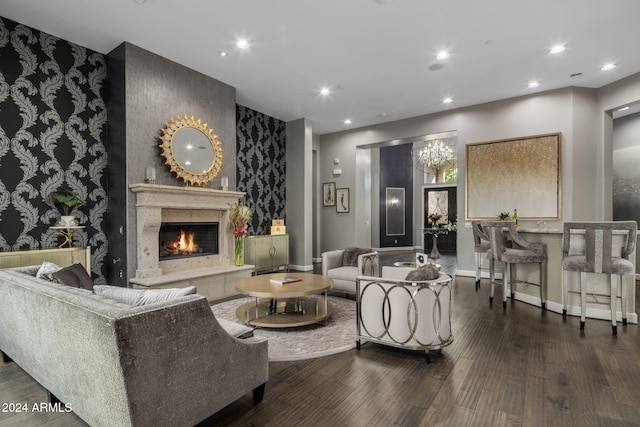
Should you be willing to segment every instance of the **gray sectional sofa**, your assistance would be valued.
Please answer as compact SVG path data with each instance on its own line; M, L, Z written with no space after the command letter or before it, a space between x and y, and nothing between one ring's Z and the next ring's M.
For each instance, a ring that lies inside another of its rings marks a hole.
M38 266L0 269L0 348L6 361L13 360L56 398L91 426L189 426L198 423L251 391L255 400L260 402L268 376L267 342L253 338L238 340L227 333L215 318L205 297L198 295L181 296L176 299L134 307L105 298L90 291L34 278Z

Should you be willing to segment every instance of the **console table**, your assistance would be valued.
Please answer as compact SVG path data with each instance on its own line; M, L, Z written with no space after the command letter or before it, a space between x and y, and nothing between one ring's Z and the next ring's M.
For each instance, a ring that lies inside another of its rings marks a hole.
M422 228L423 232L432 236L432 249L430 253L429 258L436 259L441 256L437 246L438 235L447 234L448 230L445 228Z
M59 236L63 237L64 239L63 243L58 246L58 248L62 248L66 247L70 248L74 247L73 240L73 235L76 230L84 229L87 226L53 226L49 229L55 230Z

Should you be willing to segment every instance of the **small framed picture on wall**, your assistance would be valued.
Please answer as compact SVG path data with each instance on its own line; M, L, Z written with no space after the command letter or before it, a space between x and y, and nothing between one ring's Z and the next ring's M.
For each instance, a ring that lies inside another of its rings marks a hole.
M336 213L349 213L350 209L350 205L349 188L340 188L336 190Z
M327 182L323 184L323 206L327 207L336 206L336 182Z

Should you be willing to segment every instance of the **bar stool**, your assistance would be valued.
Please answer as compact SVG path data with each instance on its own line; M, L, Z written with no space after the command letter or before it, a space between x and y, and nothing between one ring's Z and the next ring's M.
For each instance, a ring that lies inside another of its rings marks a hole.
M502 261L505 265L503 272L503 308L506 308L507 289L511 289L511 298L515 298L515 286L517 282L515 265L525 263L539 263L539 279L541 306L543 310L546 309L547 279L547 265L546 244L526 241L517 232L514 221L483 221L481 224L489 239L492 248L487 252L487 256L490 260L490 280L491 284L490 303L493 304L494 286L494 261ZM505 229L508 233L513 247L509 247Z
M619 276L621 291L621 305L623 326L627 324L626 286L624 284L624 277L635 273L634 265L629 259L634 250L636 242L637 225L636 221L610 221L608 222L565 222L563 238L563 317L566 318L568 299L568 286L565 271L577 272L581 299L581 313L580 330L584 330L586 315L587 286L582 284L583 278L587 273L605 274L610 276L610 306L611 312L612 334L617 335L616 317L617 297L617 284L613 276ZM614 256L612 249L612 241L613 231L620 231L626 234L626 243L621 247L620 256ZM575 245L571 245L571 234L576 231L584 233L584 248L579 250L580 254L575 254Z
M472 221L472 227L474 242L474 246L476 270L476 283L475 281L476 290L478 290L480 286L481 274L481 270L484 269L489 270L482 267L482 260L483 256L491 249L491 245L489 241L489 238L482 228L480 221Z

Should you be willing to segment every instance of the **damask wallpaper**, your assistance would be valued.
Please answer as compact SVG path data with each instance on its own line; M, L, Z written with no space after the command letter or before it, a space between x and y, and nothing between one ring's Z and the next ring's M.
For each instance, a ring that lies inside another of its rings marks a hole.
M237 189L247 193L246 197L253 208L254 212L249 229L249 234L254 235L269 234L269 228L272 219L285 219L285 177L286 123L238 104L236 108L237 132Z
M92 269L96 285L105 283L103 266L107 250L107 241L104 231L104 219L107 206L105 175L107 160L105 145L106 113L104 86L107 73L104 56L88 49L0 17L0 251L7 251L57 247L63 241L51 228L60 215L50 198L50 194L67 186L88 203L75 212L84 228L74 234L75 245L92 247Z

